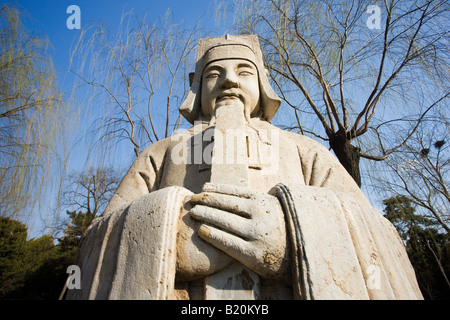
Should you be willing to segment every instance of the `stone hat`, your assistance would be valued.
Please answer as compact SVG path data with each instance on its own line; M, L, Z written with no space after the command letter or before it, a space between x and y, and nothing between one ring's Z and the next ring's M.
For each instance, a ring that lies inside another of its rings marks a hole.
M232 59L243 59L252 62L256 67L258 72L260 91L260 107L262 111L262 115L265 120L269 121L273 118L281 103L281 101L268 82L267 71L264 67L261 51L257 35L227 35L223 37L219 37L199 39L197 53L197 61L193 78L190 79L190 89L185 100L180 107L180 113L191 123L200 119L201 111L201 82L203 71L208 63L219 60Z

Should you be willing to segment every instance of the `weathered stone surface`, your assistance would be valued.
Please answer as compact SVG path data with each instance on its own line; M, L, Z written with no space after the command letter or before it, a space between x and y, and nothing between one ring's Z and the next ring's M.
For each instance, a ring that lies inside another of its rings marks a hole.
M338 161L326 148L309 138L281 130L269 124L281 103L269 84L256 36L227 36L200 40L196 68L190 91L179 111L195 126L186 131L155 143L140 154L124 178L103 215L95 220L85 235L76 263L81 269L81 290L69 290L67 297L73 299L422 299L416 279L402 242L393 226L373 208L357 185ZM224 153L230 152L232 162Z

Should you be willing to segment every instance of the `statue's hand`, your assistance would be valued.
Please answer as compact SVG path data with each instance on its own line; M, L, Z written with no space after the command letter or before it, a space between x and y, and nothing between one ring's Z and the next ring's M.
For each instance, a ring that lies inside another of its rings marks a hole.
M201 238L243 264L265 278L281 281L286 283L290 283L289 251L283 212L278 199L271 195L241 187L208 183L203 187L203 192L191 197L191 202L194 207L190 211L191 217L203 223L199 229L198 233Z

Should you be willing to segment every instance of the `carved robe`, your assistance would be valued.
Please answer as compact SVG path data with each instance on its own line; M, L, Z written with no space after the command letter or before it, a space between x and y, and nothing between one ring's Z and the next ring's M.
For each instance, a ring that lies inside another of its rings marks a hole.
M283 208L291 253L292 277L291 296L296 299L422 299L413 270L400 237L392 224L373 208L357 185L333 155L324 147L310 138L281 130L264 121L252 120L250 131L256 131L250 144L256 147L256 164L250 167L250 187L263 192L270 192L278 197ZM180 238L187 237L179 226L181 213L186 213L186 199L193 194L201 192L202 185L209 180L209 169L204 163L194 163L186 157L178 164L173 157L178 154L181 140L193 147L195 134L206 128L205 124L195 126L175 136L155 143L142 152L127 173L102 216L94 221L84 236L76 263L81 269L81 289L68 291L67 299L163 299L194 298L177 294L176 283L177 264L190 257L183 256L183 247L179 245ZM263 147L275 148L275 144L277 148L271 161L261 161ZM278 169L264 172L264 166L273 165L275 160ZM257 135L265 130L277 135L266 135L266 141ZM274 144L274 136L278 139Z

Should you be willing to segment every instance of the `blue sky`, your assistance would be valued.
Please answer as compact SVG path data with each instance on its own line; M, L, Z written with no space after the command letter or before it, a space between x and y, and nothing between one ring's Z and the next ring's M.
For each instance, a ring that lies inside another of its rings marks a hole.
M71 0L12 0L8 2L18 4L26 14L23 22L27 30L48 38L51 45L48 52L52 59L57 72L61 87L66 93L71 91L73 78L68 71L70 64L70 57L73 42L78 38L83 27L107 23L113 31L119 25L123 12L127 12L133 9L140 17L146 15L148 21L155 21L166 13L170 7L173 23L183 23L186 27L193 26L200 18L202 24L213 34L218 36L227 32L226 27L215 25L213 18L214 14L215 1L207 0L108 0L85 0L81 1ZM40 237L47 226L52 225L52 204L45 201L39 205L38 213L39 217L34 217L29 225L29 237ZM68 172L70 173L82 169L85 164L85 148L81 143L71 154ZM66 12L69 5L77 5L81 12L81 30L73 29L68 29L66 23L71 14ZM123 157L126 163L135 156L131 153ZM80 131L73 134L75 140L80 138ZM54 201L55 196L50 195L48 202ZM58 214L65 216L63 211Z
M140 15L146 14L149 18L152 21L165 14L170 7L174 22L183 22L188 25L194 24L200 18L205 21L209 21L214 12L214 1L208 0L194 0L190 1L182 0L88 0L81 1L68 0L17 0L13 2L18 4L29 13L30 18L26 20L26 27L32 30L36 30L46 35L52 44L51 52L57 72L63 72L68 68L70 50L72 42L79 34L80 30L67 28L66 22L70 15L66 11L70 5L76 5L80 7L81 13L81 27L98 23L106 22L112 26L118 25L123 11L128 11L134 9Z
M76 5L80 7L81 13L81 28L95 24L106 23L110 25L112 29L119 24L123 13L134 9L139 16L147 16L147 21L155 21L166 13L170 7L173 23L183 22L186 27L193 26L200 18L203 28L213 36L217 36L232 32L230 22L217 26L214 21L214 11L217 0L96 0L84 0L80 1L72 0L9 0L20 6L29 14L29 18L24 21L28 30L33 30L47 36L52 46L49 51L60 79L62 87L66 90L71 90L71 76L67 77L70 60L71 49L73 41L79 37L81 30L67 28L66 22L70 15L66 12L69 5ZM83 145L72 152L70 172L82 169L84 165L84 160L76 158L83 155ZM134 153L128 151L123 157L126 163L134 158ZM35 231L31 230L33 236L38 236L42 229L38 226L32 226ZM230 4L231 0L221 1ZM292 120L285 118L287 124Z

